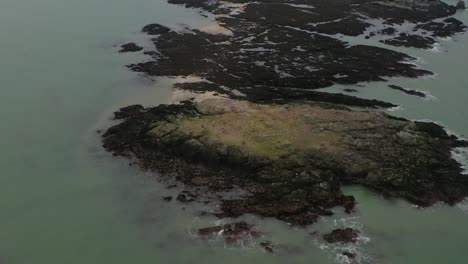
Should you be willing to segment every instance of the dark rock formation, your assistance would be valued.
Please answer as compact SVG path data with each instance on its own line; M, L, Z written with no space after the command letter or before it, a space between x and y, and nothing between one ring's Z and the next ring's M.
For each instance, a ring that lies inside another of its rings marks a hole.
M357 240L359 235L359 231L351 228L345 228L343 229L336 229L329 233L323 235L323 239L329 243L355 243Z
M253 238L257 238L261 236L259 232L252 230L253 226L245 222L237 222L234 223L217 226L198 229L197 233L199 237L206 239L218 236L221 236L224 240L226 244L231 245L238 245L241 241L246 240Z
M162 198L164 199L163 200L168 202L172 201L173 197L171 196L166 196Z
M347 88L342 91L349 92L354 92L352 93L357 92L359 92L355 89Z
M274 254L273 243L270 241L263 241L265 242L261 242L260 245L261 246L265 249L265 251L272 254L273 252Z
M150 24L143 27L142 32L143 32L149 35L157 35L166 33L170 32L170 29L164 26L157 24Z
M415 90L407 89L404 88L396 85L388 85L389 88L400 91L406 94L411 95L417 96L420 97L426 97L426 94L423 92Z
M119 50L120 53L135 52L142 50L143 48L134 43L128 43L121 46L121 50Z
M353 253L349 252L342 252L344 253L340 253L345 256L349 259L355 259L356 257L357 256Z

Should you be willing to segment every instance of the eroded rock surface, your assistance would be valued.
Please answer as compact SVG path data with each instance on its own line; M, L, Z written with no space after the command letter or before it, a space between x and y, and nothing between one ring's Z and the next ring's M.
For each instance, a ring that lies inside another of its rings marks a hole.
M197 189L194 195L203 195L210 192L219 193L238 186L248 193L235 199L221 199L219 217L235 217L248 213L277 218L298 225L314 223L320 215L332 215L331 207L342 206L347 213L352 211L355 204L354 197L344 195L341 190L342 185L357 184L365 186L388 197L403 198L418 205L428 206L440 201L450 204L458 203L468 195L468 177L462 175L459 164L450 156L452 148L468 145L467 143L447 134L442 127L432 123L414 122L389 116L379 112L359 112L332 105L306 104L264 105L228 99L209 99L197 104L188 102L178 105L162 105L151 108L132 106L116 112L115 117L123 122L111 128L103 135L105 148L117 155L137 158L143 168L159 171L163 178L174 178Z

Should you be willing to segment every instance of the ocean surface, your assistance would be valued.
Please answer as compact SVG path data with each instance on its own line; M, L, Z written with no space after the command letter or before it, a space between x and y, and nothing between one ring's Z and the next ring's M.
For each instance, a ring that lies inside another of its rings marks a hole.
M359 206L356 214L344 215L339 209L333 218L325 218L305 230L292 228L279 221L244 216L266 234L264 239L246 242L240 247L225 246L221 239L202 240L193 235L196 228L220 224L217 219L198 216L201 209L211 210L214 205L185 205L175 202L163 202L161 196L177 195L178 189L167 190L151 175L141 172L122 159L112 157L101 148L97 130L110 127L112 110L133 103L152 105L173 101L169 79L150 80L127 70L124 65L145 60L143 56L136 54L118 54L118 46L126 42L135 41L146 47L151 45L147 37L138 32L140 28L149 23L156 22L179 28L189 25L196 27L210 25L212 18L202 17L195 11L167 4L162 0L79 0L0 0L0 264L60 264L227 263L313 263L317 264L348 263L338 252L346 251L357 252L359 263L406 264L468 263L468 201L453 207L442 205L421 209L400 200L389 201L363 188L349 187L345 191L356 196ZM366 83L359 86L335 86L326 91L341 92L343 88L356 88L359 96L393 102L402 106L391 110L391 114L413 119L432 120L444 125L454 134L468 136L468 33L441 41L440 46L432 50L398 49L418 57L417 64L436 73L434 76L416 80L393 78L388 82ZM362 234L358 243L348 248L326 245L309 233L347 226L359 228ZM387 83L428 92L431 99L422 99L387 88ZM278 245L278 254L266 254L257 243L268 239ZM457 18L468 24L468 11L457 14ZM344 39L351 42L377 44L361 38ZM466 154L455 153L461 161L466 161Z

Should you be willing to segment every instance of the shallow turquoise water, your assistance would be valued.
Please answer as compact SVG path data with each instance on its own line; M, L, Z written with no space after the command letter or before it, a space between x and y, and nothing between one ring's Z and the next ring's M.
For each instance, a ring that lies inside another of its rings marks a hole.
M116 45L135 40L147 46L146 38L137 32L143 25L154 22L176 26L180 24L202 25L210 22L192 11L165 4L163 0L108 1L100 0L63 1L55 0L1 0L0 5L0 132L0 199L0 263L12 264L113 263L261 263L335 263L335 248L324 249L322 245L302 230L294 230L279 222L246 216L266 232L266 239L288 246L279 255L271 256L265 253L254 243L241 248L225 248L221 240L201 241L190 235L194 228L215 224L217 220L195 216L200 207L161 202L162 195L174 194L178 190L166 190L151 177L131 167L123 160L112 158L100 148L96 129L108 126L111 112L117 107L136 102L154 104L167 102L171 95L164 82L152 83L125 69L123 65L144 59L136 55L118 55ZM367 263L466 263L467 259L468 215L461 208L441 206L420 210L402 201L387 201L361 188L348 188L361 203L358 212L349 219L344 219L342 214L311 227L308 231L346 225L358 225L371 240L358 245L359 252L369 257ZM403 109L392 113L411 118L437 120L459 134L468 135L467 115L468 79L464 66L468 60L467 35L442 43L439 52L408 50L411 54L424 58L424 67L438 73L436 77L423 80L394 79L392 83L430 92L437 100L424 100L402 95L385 87L386 83L374 83L358 88L361 96L388 100L402 105ZM459 16L468 23L467 13Z

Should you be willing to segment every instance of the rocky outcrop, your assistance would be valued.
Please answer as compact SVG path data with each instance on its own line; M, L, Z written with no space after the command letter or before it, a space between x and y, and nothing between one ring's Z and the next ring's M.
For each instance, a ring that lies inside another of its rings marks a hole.
M427 95L423 92L415 90L403 88L403 87L395 85L388 85L389 88L400 91L406 94L411 95L417 96L420 97L426 97Z
M150 24L143 27L142 32L147 34L150 35L158 35L170 32L171 30L168 28L164 26L157 24Z
M198 229L197 233L200 238L206 239L215 237L219 236L224 239L225 244L230 245L237 245L243 241L248 240L253 238L257 238L261 236L261 233L253 230L253 226L245 222L238 222L216 226Z
M305 225L315 222L319 216L332 214L331 207L342 206L347 213L353 210L355 203L354 197L344 195L341 191L342 185L355 184L365 186L388 197L402 198L421 206L428 206L438 202L454 204L468 196L468 178L461 175L460 165L450 156L452 148L468 145L467 143L447 134L440 126L432 123L414 122L377 112L359 112L332 105L320 104L303 104L265 105L227 99L210 99L197 104L188 102L178 105L162 105L151 108L133 106L121 109L114 116L124 121L103 133L104 147L116 155L136 157L143 168L160 172L163 178L175 178L193 189L190 201L197 201L198 197L210 193L221 193L237 186L248 192L243 196L233 199L220 198L221 207L217 217L235 217L248 213L277 218L298 225Z
M323 239L329 243L355 243L357 240L359 235L359 231L351 228L344 228L342 229L336 229L329 233L323 235Z
M119 50L120 53L135 52L143 50L143 48L134 43L128 43L121 46L121 50Z

